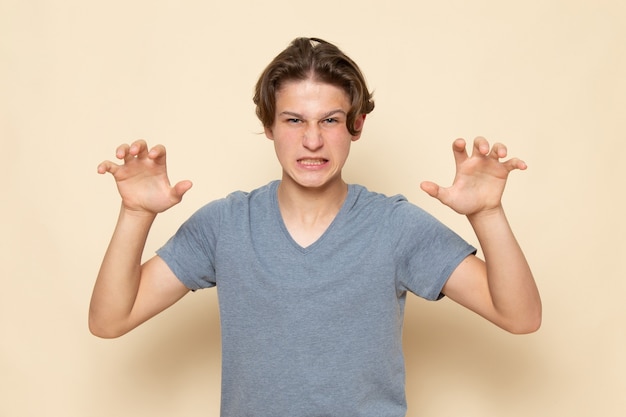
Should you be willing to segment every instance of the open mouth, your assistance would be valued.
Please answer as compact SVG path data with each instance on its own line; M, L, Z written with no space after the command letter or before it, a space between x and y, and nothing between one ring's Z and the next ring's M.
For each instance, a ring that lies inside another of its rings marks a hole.
M299 163L306 166L320 166L328 162L328 160L326 159L321 158L318 158L314 159L302 159L298 160Z

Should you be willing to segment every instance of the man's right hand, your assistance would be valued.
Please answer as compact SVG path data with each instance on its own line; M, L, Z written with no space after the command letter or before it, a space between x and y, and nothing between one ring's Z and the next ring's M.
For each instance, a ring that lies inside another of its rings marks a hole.
M180 202L183 196L192 186L191 181L186 180L178 182L172 187L168 178L166 164L166 150L164 146L158 144L149 150L145 140L137 140L130 145L124 144L119 146L116 151L116 157L120 160L124 160L122 165L107 160L101 163L97 169L99 174L111 173L115 179L122 201L123 207L134 214L145 215L155 215L166 210Z

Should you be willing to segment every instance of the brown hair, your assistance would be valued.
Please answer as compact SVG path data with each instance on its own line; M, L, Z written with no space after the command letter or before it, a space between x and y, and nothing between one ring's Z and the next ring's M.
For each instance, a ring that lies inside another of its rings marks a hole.
M270 128L274 123L276 107L276 94L284 83L288 81L306 80L310 78L342 88L348 96L351 102L351 108L348 112L346 126L351 135L355 135L359 133L355 128L355 121L359 115L370 113L374 108L374 102L371 94L368 90L364 77L356 63L334 45L318 38L309 38L302 37L294 39L289 46L272 60L260 76L255 88L255 92L253 100L256 106L256 113L265 128Z

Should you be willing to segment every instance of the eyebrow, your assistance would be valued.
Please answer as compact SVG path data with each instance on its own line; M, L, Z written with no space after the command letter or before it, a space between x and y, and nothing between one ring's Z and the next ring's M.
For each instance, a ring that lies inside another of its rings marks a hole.
M344 110L340 109L336 109L328 112L324 114L320 118L320 120L322 120L339 113L345 116L347 114ZM302 115L298 113L289 111L284 111L280 113L280 115L291 116L301 119L304 119L303 115Z

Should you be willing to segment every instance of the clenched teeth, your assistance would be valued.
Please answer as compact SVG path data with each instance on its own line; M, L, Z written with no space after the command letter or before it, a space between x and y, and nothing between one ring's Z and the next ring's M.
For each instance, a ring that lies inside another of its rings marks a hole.
M325 159L302 159L298 162L304 165L311 165L309 166L321 165L328 161Z

